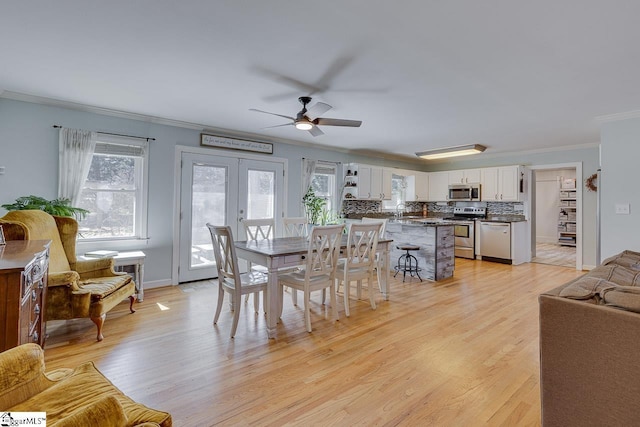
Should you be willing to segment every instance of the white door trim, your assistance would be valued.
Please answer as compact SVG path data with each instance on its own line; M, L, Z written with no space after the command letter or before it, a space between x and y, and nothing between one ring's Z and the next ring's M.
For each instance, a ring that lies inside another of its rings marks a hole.
M530 170L572 169L575 168L576 172L576 203L578 207L576 216L576 270L582 270L583 266L583 245L582 241L583 227L583 197L582 174L582 162L570 162L572 163L549 164L544 165L528 166ZM529 194L534 197L535 184L532 179L529 179ZM535 226L531 226L529 231L531 234L531 240L533 246L536 238L534 234ZM535 214L535 210L533 206L530 207L530 217L532 222L536 221Z
M178 275L178 268L180 259L179 255L180 221L181 179L181 169L182 153L188 153L210 155L239 159L243 159L263 161L269 161L283 164L284 174L283 187L283 210L288 206L287 198L288 196L288 159L266 155L259 155L247 153L237 153L232 151L219 149L176 145L174 156L174 185L172 233L172 262L171 283L176 286L179 282ZM286 211L282 214L286 216Z

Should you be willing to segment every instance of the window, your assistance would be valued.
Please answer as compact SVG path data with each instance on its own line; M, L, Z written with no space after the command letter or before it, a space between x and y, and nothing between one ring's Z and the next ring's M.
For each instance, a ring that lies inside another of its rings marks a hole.
M336 179L337 163L318 162L311 180L311 186L317 196L324 198L327 202L326 206L329 211L336 211Z
M91 212L79 224L80 239L92 240L141 239L146 238L146 174L148 159L147 141L124 138L114 138L99 134L88 175L83 187L79 205Z
M384 200L382 208L385 210L395 210L399 204L404 204L406 199L406 190L407 184L405 176L393 174L392 177L392 196L391 200Z

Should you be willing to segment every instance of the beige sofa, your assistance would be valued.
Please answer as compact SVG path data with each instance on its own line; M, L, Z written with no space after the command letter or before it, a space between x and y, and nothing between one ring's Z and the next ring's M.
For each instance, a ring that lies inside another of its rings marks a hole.
M598 267L581 277L539 296L540 322L540 350L542 426L627 426L640 424L640 310L640 252L625 251L606 260Z

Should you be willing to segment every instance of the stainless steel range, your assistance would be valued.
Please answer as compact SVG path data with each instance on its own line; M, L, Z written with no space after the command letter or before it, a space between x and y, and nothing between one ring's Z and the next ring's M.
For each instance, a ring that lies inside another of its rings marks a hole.
M455 216L444 218L454 224L455 231L455 256L463 258L474 259L476 255L475 238L475 219L486 219L486 207L454 207L453 215Z

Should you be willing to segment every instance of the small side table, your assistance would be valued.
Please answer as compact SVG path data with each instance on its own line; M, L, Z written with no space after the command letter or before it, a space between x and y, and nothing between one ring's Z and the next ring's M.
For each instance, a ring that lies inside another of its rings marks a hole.
M114 256L114 264L118 272L119 271L124 271L124 267L129 266L133 266L134 270L137 294L137 301L142 303L144 296L144 286L143 286L145 253L141 251L134 251L130 252L121 252L116 256Z

